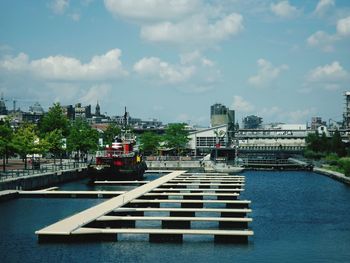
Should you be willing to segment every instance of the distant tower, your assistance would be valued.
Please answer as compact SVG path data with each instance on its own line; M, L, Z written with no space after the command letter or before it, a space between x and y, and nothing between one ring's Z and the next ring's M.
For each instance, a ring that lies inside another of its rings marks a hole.
M95 110L95 116L100 116L101 115L100 112L100 106L97 100L97 104Z
M348 91L346 92L345 93L345 109L343 117L344 117L344 128L349 129L350 127L350 92Z
M229 143L231 142L235 135L234 136L235 130L235 111L230 109L222 104L217 103L213 105L212 105L210 109L210 115L211 127L213 127L226 124L228 126L227 133L228 131L227 138Z
M0 115L7 115L8 112L6 106L5 101L3 97L3 94L1 94L0 105Z

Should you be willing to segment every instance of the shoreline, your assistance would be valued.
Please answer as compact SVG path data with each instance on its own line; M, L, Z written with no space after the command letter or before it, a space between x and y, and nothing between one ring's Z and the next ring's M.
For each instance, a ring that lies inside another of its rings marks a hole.
M316 173L321 174L336 180L344 183L348 185L350 185L350 177L346 177L344 174L337 172L329 170L322 168L314 167L313 171Z

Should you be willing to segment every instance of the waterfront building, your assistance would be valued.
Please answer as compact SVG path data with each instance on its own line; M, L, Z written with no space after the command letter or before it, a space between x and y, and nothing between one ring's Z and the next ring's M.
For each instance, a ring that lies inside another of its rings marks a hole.
M228 134L229 130L227 124L223 124L218 126L202 129L195 131L189 133L189 141L188 146L191 150L193 155L202 155L210 153L211 149L218 148L226 147L228 144Z
M254 115L249 115L251 116L247 116L242 120L243 128L244 129L258 129L262 127L262 118Z
M240 158L253 160L256 159L270 159L287 158L293 155L302 153L306 147L306 138L309 133L316 132L313 130L308 130L305 124L279 124L274 126L263 129L241 129L236 134L236 142L238 146L238 154Z
M61 106L62 111L65 116L70 120L74 120L75 115L74 112L74 107L71 105L67 105L65 106Z
M76 119L78 118L87 119L92 117L91 110L91 105L86 106L82 106L82 104L81 103L77 103L74 108L74 118Z
M212 105L210 109L210 115L211 127L221 126L222 125L226 125L228 126L227 135L227 143L230 143L234 137L235 127L235 111L231 110L227 107L219 103L215 103L217 104Z
M30 106L28 112L21 112L21 120L22 122L37 123L42 119L45 113L44 110L41 105L37 102L33 104L35 105Z
M312 130L316 130L320 127L322 126L326 126L326 122L321 120L323 119L320 117L312 117L311 122L311 128Z

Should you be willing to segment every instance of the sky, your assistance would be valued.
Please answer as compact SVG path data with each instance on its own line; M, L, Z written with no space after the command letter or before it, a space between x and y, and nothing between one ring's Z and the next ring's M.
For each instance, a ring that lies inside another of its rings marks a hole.
M1 0L0 5L0 91L6 100L6 106L12 110L14 99L22 110L26 110L37 101L47 110L55 102L65 105L80 103L84 105L91 104L93 111L98 100L102 112L111 116L122 115L125 105L131 116L145 119L156 118L164 123L175 122L186 122L193 125L210 126L210 105L220 103L236 111L236 120L240 123L243 117L253 114L263 118L264 123L281 122L292 124L310 122L312 116L320 116L326 121L341 121L344 108L344 92L350 88L350 1L346 0L209 0L38 0L34 1L18 0Z

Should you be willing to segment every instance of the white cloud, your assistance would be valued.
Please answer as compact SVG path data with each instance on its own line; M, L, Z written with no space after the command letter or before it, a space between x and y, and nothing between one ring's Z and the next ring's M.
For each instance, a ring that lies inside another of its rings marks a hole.
M244 97L238 96L234 96L233 101L231 108L233 108L235 111L242 112L246 113L254 111L255 107L250 103L243 98Z
M350 36L350 16L345 18L344 18L337 21L337 32L339 36L345 37Z
M263 59L259 59L257 62L258 66L258 71L256 75L249 77L248 82L250 84L256 87L262 87L266 86L270 84L272 80L276 79L280 74L283 71L288 69L288 66L284 64L277 67L275 67L268 61Z
M215 4L197 0L126 0L105 0L105 6L107 10L115 16L134 22L140 26L140 37L146 41L174 45L189 46L189 48L207 47L234 36L243 30L243 16L237 13L225 13Z
M181 64L188 64L199 63L203 66L213 67L215 64L213 61L205 57L197 50L195 51L183 54L180 55Z
M339 90L342 87L346 87L347 83L350 78L350 74L346 71L338 61L335 61L330 64L327 64L323 66L319 66L313 69L306 75L306 80L303 84L303 88L298 91L304 93L310 93L314 88L320 88L329 91Z
M72 20L76 22L79 21L80 21L81 15L78 13L73 13L69 15L69 16Z
M282 110L277 106L273 106L269 108L263 108L263 109L258 112L260 112L262 116L269 116L267 117L275 116L282 113Z
M276 4L274 3L273 2L270 6L271 11L276 15L282 18L292 18L298 15L299 15L300 11L295 7L289 4L289 1L282 1Z
M149 76L153 77L158 78L163 82L168 83L176 83L183 82L187 80L194 74L195 70L194 66L180 66L172 65L168 63L163 61L156 57L146 57L138 61L134 66L134 70L138 73L145 76Z
M0 70L4 70L15 73L22 73L24 72L29 73L36 77L48 80L60 80L64 81L85 80L97 80L112 79L123 76L128 74L123 68L120 60L121 50L117 49L114 49L107 52L106 54L98 56L94 56L89 63L84 64L79 60L75 58L62 56L50 56L45 58L29 61L28 55L21 53L16 57L7 57L3 60L0 61Z
M148 80L158 85L168 86L169 84L175 86L180 91L184 93L203 93L213 88L214 83L218 83L221 79L221 73L213 61L205 57L198 51L192 52L180 55L180 63L169 63L164 61L157 57L147 57L143 58L134 64L133 68L136 73Z
M314 115L316 111L314 108L310 108L308 109L298 110L285 113L285 121L288 123L304 123L308 121L312 115Z
M326 52L330 52L334 51L334 49L333 45L338 39L338 37L334 35L330 35L326 33L323 31L317 31L317 32L311 35L307 40L307 44L314 47L318 47L322 50Z
M205 15L197 15L181 21L179 22L169 22L169 21L143 26L141 29L141 37L147 41L154 42L176 44L187 44L201 45L201 46L219 42L237 34L243 30L243 17L239 14L233 13L211 23Z
M146 0L148 1L140 0L106 0L104 1L106 9L114 15L123 17L127 19L143 21L147 20L154 21L161 20L178 19L184 16L192 13L196 11L200 6L200 2L197 0L154 0Z
M80 101L84 104L88 104L95 105L97 101L98 100L102 98L108 98L109 94L110 93L112 89L110 85L108 84L102 84L100 85L95 85L89 88L89 90L85 91L84 89L84 92L81 97Z
M69 0L55 0L51 2L50 7L54 13L60 15L64 14L69 5Z
M29 59L28 55L27 55L23 53L19 53L18 56L13 58L14 57L7 56L2 60L0 60L0 69L3 69L9 71L28 71Z
M335 0L319 0L319 1L314 12L315 14L320 16L324 14L328 9L335 5Z
M327 82L331 81L331 82L344 80L348 75L348 74L340 64L338 61L335 61L331 64L329 64L322 66L317 67L309 72L308 77L308 81L313 82Z
M324 52L334 51L334 47L333 46L336 42L346 38L350 36L350 16L337 20L336 30L336 34L327 34L326 32L322 31L318 31L310 36L307 40L308 45L321 48L321 50L326 51Z

